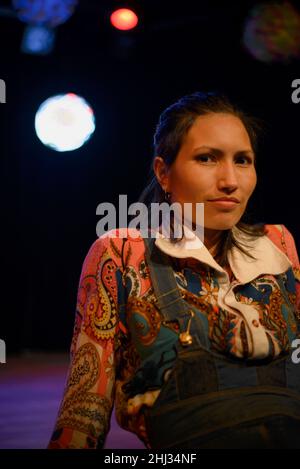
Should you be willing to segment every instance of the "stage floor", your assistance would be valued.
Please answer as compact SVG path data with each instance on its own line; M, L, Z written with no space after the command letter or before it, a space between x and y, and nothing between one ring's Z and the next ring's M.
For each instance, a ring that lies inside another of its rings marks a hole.
M7 357L7 364L0 364L0 449L35 449L46 448L53 429L59 405L61 400L69 361L68 354L48 353L26 353L21 356ZM111 423L111 429L107 438L105 448L116 449L140 449L144 448L143 443L134 435L121 429L116 422L113 413Z

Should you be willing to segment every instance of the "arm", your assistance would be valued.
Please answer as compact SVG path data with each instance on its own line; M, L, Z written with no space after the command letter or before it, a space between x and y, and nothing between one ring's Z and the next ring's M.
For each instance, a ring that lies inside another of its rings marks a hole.
M285 244L286 250L286 254L289 258L292 264L294 274L295 278L296 288L296 303L297 309L300 313L300 266L299 259L294 239L292 235L287 228L282 224L282 230L283 244Z
M296 303L297 309L300 313L300 266L299 259L294 239L292 235L287 228L283 225L266 225L268 237L282 250L291 261L295 279L296 293Z
M75 324L71 347L71 361L63 399L59 411L54 431L48 448L98 448L103 446L108 431L114 396L115 365L114 340L117 329L117 288L115 272L116 267L108 252L106 239L100 238L93 244L84 261L79 284L77 302Z

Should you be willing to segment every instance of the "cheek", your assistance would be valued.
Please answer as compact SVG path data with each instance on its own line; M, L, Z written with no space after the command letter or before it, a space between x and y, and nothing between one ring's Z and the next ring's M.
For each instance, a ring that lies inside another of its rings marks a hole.
M189 195L188 194L191 189L191 181L189 173L183 168L179 169L175 168L174 169L170 175L170 189L173 194L178 196L180 198L186 198L184 197Z
M257 176L256 172L255 172L252 178L251 186L250 190L251 194L250 195L252 194L255 189L257 182Z
M257 181L257 176L255 171L254 171L245 179L244 184L244 193L246 198L249 198L252 194L255 189Z
M199 194L205 193L212 186L208 179L209 174L205 171L199 171L199 168L184 166L182 166L175 169L171 175L170 182L174 192L180 192L185 194L189 198L193 198L199 196Z

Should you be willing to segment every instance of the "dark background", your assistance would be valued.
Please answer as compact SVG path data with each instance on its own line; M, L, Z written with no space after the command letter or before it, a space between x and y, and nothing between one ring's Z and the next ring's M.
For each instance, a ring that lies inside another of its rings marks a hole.
M1 243L2 304L0 323L0 338L5 339L8 353L29 350L68 350L72 332L78 282L83 260L96 235L96 206L103 201L118 204L118 194L128 194L128 204L136 201L147 181L152 155L152 138L159 115L165 107L184 95L195 91L217 89L226 93L246 110L267 122L259 153L258 166L259 183L250 205L258 221L286 224L300 248L300 224L298 220L300 104L293 104L291 82L300 75L299 62L295 60L287 64L264 64L251 57L241 43L244 22L250 8L256 2L198 1L143 0L132 4L141 15L140 24L136 30L124 33L112 29L108 20L110 10L120 4L114 1L81 0L72 19L58 27L55 51L49 56L34 56L21 53L20 46L25 25L12 17L0 17L0 77L6 81L8 103L0 105L1 131L1 200L2 204ZM39 106L47 97L64 92L75 92L88 100L95 112L96 130L90 141L77 151L60 153L47 148L37 139L34 128L34 117ZM1 1L0 7L11 3Z

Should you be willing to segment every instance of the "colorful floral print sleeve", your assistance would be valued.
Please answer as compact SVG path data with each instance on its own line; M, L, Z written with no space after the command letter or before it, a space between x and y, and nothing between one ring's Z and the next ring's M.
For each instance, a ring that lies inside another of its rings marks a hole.
M152 406L176 359L175 345L178 338L178 323L163 323L158 309L145 257L145 244L137 231L127 229L125 238L117 237L118 231L102 237L93 244L84 262L79 285L75 326L71 349L71 363L65 392L49 448L102 448L108 431L112 407L115 402L117 420L121 427L137 434L147 446L147 438L143 417L143 406ZM252 262L234 247L230 253L229 258L230 270L226 271L218 265L205 247L190 238L174 245L168 239L158 238L155 244L169 256L174 270L176 281L184 299L193 306L201 317L212 349L227 354L251 360L277 356L288 349L293 339L300 336L300 277L299 262L293 237L283 225L266 225L266 235L256 241L251 250L257 260ZM284 272L285 283L288 294L295 306L293 315L285 306L275 276Z

